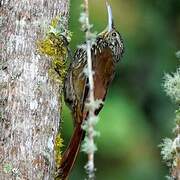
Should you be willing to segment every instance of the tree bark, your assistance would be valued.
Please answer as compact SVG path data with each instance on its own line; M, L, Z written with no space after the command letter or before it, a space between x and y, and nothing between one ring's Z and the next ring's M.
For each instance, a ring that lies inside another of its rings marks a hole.
M34 180L43 179L53 179L53 173L55 165L54 158L54 141L59 127L61 102L59 97L62 89L62 87L51 79L48 74L48 70L50 67L50 59L41 56L37 53L36 44L37 39L41 39L45 33L52 18L59 14L63 14L68 20L69 0L0 0L0 180L19 179L30 179Z

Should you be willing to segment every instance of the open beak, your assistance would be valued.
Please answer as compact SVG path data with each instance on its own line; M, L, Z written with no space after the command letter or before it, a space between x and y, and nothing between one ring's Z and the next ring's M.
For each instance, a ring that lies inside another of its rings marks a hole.
M112 30L114 27L113 19L111 6L109 5L107 1L106 0L106 4L108 13L108 32L112 31Z

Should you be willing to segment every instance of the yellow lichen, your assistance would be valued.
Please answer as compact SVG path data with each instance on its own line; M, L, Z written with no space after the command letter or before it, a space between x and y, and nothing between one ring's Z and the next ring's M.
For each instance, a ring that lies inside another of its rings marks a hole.
M55 17L57 18L52 19L50 26L53 26L51 27L56 28L58 24L59 19L60 21L60 16Z
M63 138L62 140L61 135L59 132L56 136L55 143L55 156L56 168L59 169L60 167L62 157L62 153L61 149L63 146Z
M49 73L50 77L61 85L63 84L64 78L65 77L67 68L66 67L66 61L68 54L68 52L67 47L70 40L71 34L68 30L66 30L63 24L64 23L60 21L60 17L55 17L51 22L50 26L48 30L45 38L37 42L37 45L39 52L50 57L52 59L51 64L51 68L50 66ZM59 25L62 24L62 26Z
M47 55L52 58L51 66L49 70L50 76L51 76L54 81L55 79L58 83L62 84L66 73L66 65L67 51L67 47L64 46L64 43L61 37L56 35L52 33L50 33L45 39L37 42L38 48L41 53Z

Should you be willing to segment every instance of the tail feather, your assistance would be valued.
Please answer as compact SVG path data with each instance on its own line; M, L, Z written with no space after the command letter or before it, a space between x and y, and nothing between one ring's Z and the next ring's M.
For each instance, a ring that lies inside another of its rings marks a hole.
M65 180L68 176L73 166L77 156L80 149L81 143L85 135L85 131L81 128L81 124L77 124L74 130L74 132L71 138L69 145L64 153L62 158L61 165L60 169L59 176L61 179L61 180Z

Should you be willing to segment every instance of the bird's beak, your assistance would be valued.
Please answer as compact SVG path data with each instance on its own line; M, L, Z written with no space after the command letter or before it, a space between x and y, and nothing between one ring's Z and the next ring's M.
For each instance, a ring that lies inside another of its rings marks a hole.
M106 4L108 13L108 32L112 31L112 30L114 27L113 19L111 6L109 5L107 1L106 0Z

